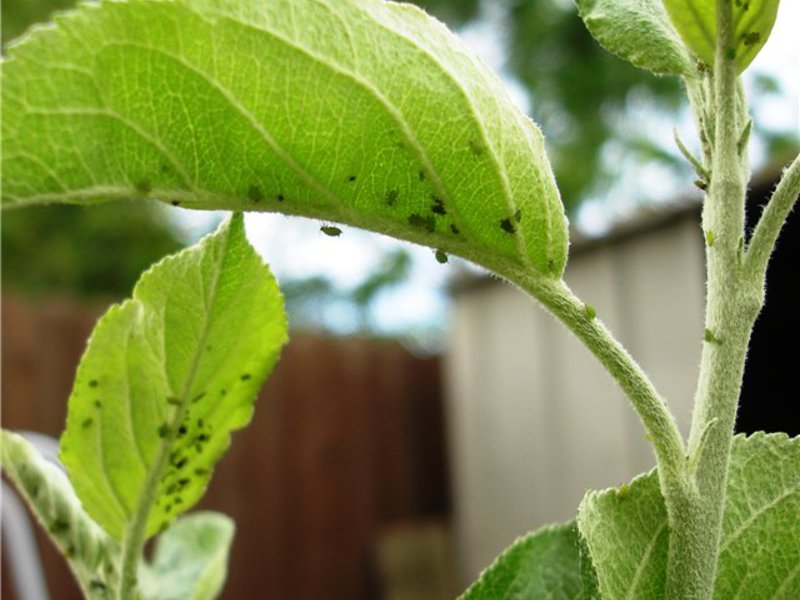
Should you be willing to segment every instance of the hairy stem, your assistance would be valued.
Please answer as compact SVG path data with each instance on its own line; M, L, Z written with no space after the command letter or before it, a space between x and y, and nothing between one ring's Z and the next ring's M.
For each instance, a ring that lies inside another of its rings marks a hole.
M746 263L752 277L759 280L764 281L768 261L774 247L780 231L786 219L800 196L800 156L799 154L785 171L779 183L759 221L751 239L746 258Z
M743 94L738 86L735 60L732 11L730 0L717 0L717 46L713 76L713 91L705 106L694 108L715 116L713 137L710 141L710 182L703 210L703 228L706 234L707 290L705 327L706 331L689 443L689 463L692 467L692 487L683 501L682 514L670 515L670 537L666 597L687 600L710 600L713 595L732 438L747 348L754 321L763 303L763 283L749 276L745 268L743 243L745 187L749 175L745 153L740 142L746 134L748 122Z
M686 455L682 439L674 419L666 404L640 367L590 309L573 294L562 280L553 280L500 271L504 276L534 297L548 310L566 325L601 362L631 401L653 443L658 465L661 488L669 505L686 495Z

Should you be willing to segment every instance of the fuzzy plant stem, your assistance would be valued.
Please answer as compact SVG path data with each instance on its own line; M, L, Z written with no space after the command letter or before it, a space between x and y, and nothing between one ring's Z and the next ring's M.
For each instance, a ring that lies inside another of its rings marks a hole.
M717 39L712 92L700 109L701 114L714 115L713 128L703 132L710 145L710 179L702 216L706 242L707 290L704 341L687 457L690 484L679 515L669 514L670 536L666 597L687 600L710 600L713 596L732 439L747 349L752 328L764 300L763 277L755 277L745 264L744 231L744 205L748 173L745 147L749 122L737 79L731 0L717 0Z

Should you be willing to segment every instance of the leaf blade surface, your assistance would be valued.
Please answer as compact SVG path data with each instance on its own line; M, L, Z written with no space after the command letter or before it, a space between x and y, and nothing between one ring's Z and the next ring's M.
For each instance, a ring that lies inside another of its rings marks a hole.
M5 204L44 202L88 202L146 195L190 207L278 211L353 224L463 255L471 249L517 263L546 276L559 276L565 263L567 247L566 221L538 128L512 104L497 78L439 23L414 7L368 0L335 3L319 0L273 3L225 0L162 2L133 0L82 7L12 48L3 73Z

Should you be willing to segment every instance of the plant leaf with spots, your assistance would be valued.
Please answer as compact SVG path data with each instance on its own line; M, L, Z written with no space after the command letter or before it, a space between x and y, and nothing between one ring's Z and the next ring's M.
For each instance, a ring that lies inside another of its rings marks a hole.
M693 75L696 70L690 53L671 24L668 16L660 0L576 0L577 7L587 28L599 43L610 52L638 67L644 68L658 74L666 74Z
M555 600L573 600L582 598L582 580L577 529L574 522L544 527L523 537L510 545L462 596L459 600L494 600L501 598L512 600L537 600L544 598Z
M139 582L143 600L213 600L221 592L227 573L227 562L234 531L234 522L225 515L213 512L198 512L177 520L165 533L159 536L152 563L141 563L139 571Z
M20 435L0 429L0 463L3 471L13 483L53 542L67 560L86 598L91 599L106 598L106 590L112 588L117 579L117 567L119 547L84 511L66 475L54 464L46 460L32 444Z
M731 0L734 26L735 54L738 70L742 71L751 63L768 39L777 15L779 0ZM709 65L714 65L716 42L716 2L708 0L663 0L666 9L675 27L689 48L701 59Z
M789 600L800 597L800 446L800 438L789 438L784 434L758 434L749 437L735 436L733 443L714 598L768 598L776 600ZM586 540L596 570L601 596L612 600L626 598L664 598L668 535L667 517L655 471L634 480L629 486L587 494L579 509L578 524L582 535Z
M69 401L67 427L61 441L62 457L73 485L87 512L117 541L144 522L147 537L194 504L202 496L214 465L229 445L231 431L245 426L251 418L255 397L275 363L286 336L286 320L277 284L245 238L241 214L237 214L199 244L161 261L141 276L131 299L112 307L98 322L80 364Z
M355 225L460 255L498 271L503 266L550 277L560 277L567 255L567 223L538 127L512 103L498 78L440 23L413 6L376 0L264 2L257 0L131 0L88 4L57 17L54 27L41 28L10 48L3 73L4 206L52 202L84 203L147 196L193 208L274 211Z

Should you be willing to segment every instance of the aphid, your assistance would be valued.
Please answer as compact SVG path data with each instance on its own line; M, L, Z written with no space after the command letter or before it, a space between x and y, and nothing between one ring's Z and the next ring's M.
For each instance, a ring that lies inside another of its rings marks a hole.
M145 179L141 179L135 183L135 190L141 194L146 195L152 191L152 186L149 180Z
M354 182L356 180L356 176L355 175L351 175L348 177L348 181L350 182Z
M424 170L419 170L418 175L420 181L424 181L426 177L425 174Z
M703 191L705 191L709 188L707 182L701 179L695 179L693 182L696 187Z
M170 434L171 429L165 422L158 427L157 431L158 437L163 438Z
M628 484L622 484L618 489L616 493L616 497L620 500L624 500L629 497L630 493L630 488Z
M69 530L69 522L59 519L57 519L48 527L48 531L52 534L57 535L65 532Z
M208 469L202 468L195 468L194 471L195 474L200 476L208 474Z
M179 207L181 203L178 201L171 201L171 205L177 207Z
M446 215L446 210L442 199L434 195L433 194L432 199L434 203L431 207L431 211L436 214L442 215Z
M240 378L242 381L246 381L250 379L251 379L251 375L249 373L245 373L241 375Z
M90 427L93 423L93 419L91 417L84 419L81 424L81 427L85 429Z
M326 235L332 237L337 237L342 234L342 230L335 226L328 225L324 225L320 227L320 231Z
M180 487L185 487L190 483L191 479L189 478L182 478L177 481L177 482Z
M409 224L415 227L421 228L431 233L435 232L435 220L433 216L424 217L416 213L412 213L407 219Z
M182 437L187 433L187 429L186 426L182 425L178 428L178 437Z
M263 195L261 190L259 186L255 185L251 185L248 190L248 198L255 203L257 203L263 200Z
M99 400L95 400L93 404L94 404L95 408L99 409L102 408L102 404Z
M584 310L588 319L591 320L595 319L597 314L595 309L592 305L588 304L584 304Z
M452 233L458 235L460 232L459 228L454 224L451 224L450 227Z
M746 33L741 36L741 40L744 45L747 46L753 45L759 42L761 37L760 33L755 31L751 31Z
M516 230L514 226L509 218L505 218L500 221L500 228L507 233L514 234Z
M276 198L278 202L283 202L285 199L284 195L282 194L278 194Z
M107 588L106 584L100 580L94 579L93 580L89 582L91 583L89 585L91 589L96 590L106 590Z
M385 198L385 203L389 206L394 206L399 196L398 190L390 190L387 194Z
M485 149L484 145L480 142L471 138L468 143L471 152L476 156L482 155Z
M713 231L714 230L707 230L705 233L705 237L707 245L711 248L714 244L715 240L715 235Z
M180 397L171 396L166 398L166 402L171 405L176 406L180 406L182 403Z
M96 388L98 385L98 381L94 379L92 380L90 380L88 384L90 388Z
M187 464L188 460L186 457L182 458L176 463L174 465L176 469L181 469Z
M521 209L517 209L514 216L516 222L519 223L521 222L522 212L521 214Z
M198 393L192 400L192 404L193 403L199 402L204 396L205 398L206 393L205 391Z
M435 252L435 257L438 262L442 264L444 264L448 262L448 256L444 251L440 249L436 249Z
M720 340L714 336L713 332L709 329L707 328L705 329L704 330L704 341L708 343L719 343Z

